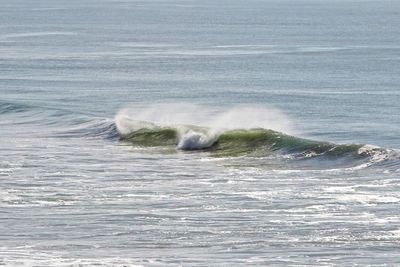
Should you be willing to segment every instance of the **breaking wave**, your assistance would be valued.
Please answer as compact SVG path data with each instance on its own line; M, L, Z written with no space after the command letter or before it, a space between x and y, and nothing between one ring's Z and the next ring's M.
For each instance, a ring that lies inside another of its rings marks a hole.
M266 154L279 152L286 154L296 154L305 157L311 157L323 155L329 157L339 157L345 155L351 154L357 157L369 156L373 153L381 150L380 148L366 145L354 144L339 145L327 142L314 141L293 136L272 130L260 128L250 129L214 130L209 128L189 125L168 126L164 127L148 122L136 122L137 129L127 133L120 132L120 139L131 143L138 146L146 146L150 147L159 146L175 146L179 149L184 150L204 150L218 154L230 156L247 155L254 155L265 156ZM119 130L118 123L116 128Z
M114 121L121 141L139 147L156 147L173 148L183 151L199 151L208 153L211 157L229 157L264 158L273 159L278 165L290 162L306 162L313 168L330 168L335 167L360 169L390 161L394 159L395 163L390 163L399 166L399 153L394 150L389 150L370 145L360 144L337 144L329 142L316 141L298 137L274 130L262 128L247 128L229 129L206 127L184 124L161 124L145 121L137 121L128 116L119 114ZM303 167L306 165L300 166L298 163L297 167Z

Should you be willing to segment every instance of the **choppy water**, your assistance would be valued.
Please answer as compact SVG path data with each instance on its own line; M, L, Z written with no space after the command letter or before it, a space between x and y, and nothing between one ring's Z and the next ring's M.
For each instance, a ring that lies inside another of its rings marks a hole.
M0 264L15 266L125 265L154 266L232 266L276 265L281 266L380 265L395 266L400 264L400 138L400 27L400 1L271 0L261 1L90 1L17 0L0 2Z

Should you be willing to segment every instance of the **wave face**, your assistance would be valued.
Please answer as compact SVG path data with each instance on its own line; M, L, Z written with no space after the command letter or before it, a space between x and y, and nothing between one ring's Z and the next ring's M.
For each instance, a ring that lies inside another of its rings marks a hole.
M322 155L332 157L336 157L354 153L358 155L358 151L363 145L337 145L325 142L319 142L295 137L271 130L261 129L251 129L249 130L233 130L222 133L212 148L215 151L235 155L246 154L258 155L264 156L265 154L274 153L297 155L297 157L312 157Z
M253 155L264 156L269 154L278 152L286 154L303 154L309 157L323 154L327 156L335 157L351 153L355 153L358 155L366 154L359 152L363 145L354 144L348 145L338 145L327 142L320 142L296 137L275 131L261 128L251 129L240 129L221 131L214 131L204 127L184 125L173 127L163 127L148 123L140 122L144 127L126 134L120 133L120 139L131 143L138 146L152 147L157 146L175 146L179 149L184 150L203 150L211 152L217 155L226 156Z

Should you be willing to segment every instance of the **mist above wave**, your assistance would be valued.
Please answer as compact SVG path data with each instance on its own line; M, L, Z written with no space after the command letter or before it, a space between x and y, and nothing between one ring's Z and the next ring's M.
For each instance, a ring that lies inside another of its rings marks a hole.
M143 126L139 124L132 124L133 121L146 123L150 122L162 126L193 125L198 125L209 128L213 132L230 129L244 129L261 128L274 130L287 133L293 133L293 129L290 121L287 115L279 109L268 107L240 105L226 109L192 104L158 104L145 107L135 108L128 108L120 110L115 118L115 122L120 133L125 134L134 131Z

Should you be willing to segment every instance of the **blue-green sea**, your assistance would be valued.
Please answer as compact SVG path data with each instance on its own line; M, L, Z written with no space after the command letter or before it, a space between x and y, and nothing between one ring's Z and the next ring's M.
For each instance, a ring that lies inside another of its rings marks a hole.
M391 0L64 0L0 0L0 265L11 266L400 266L400 41L400 1Z

